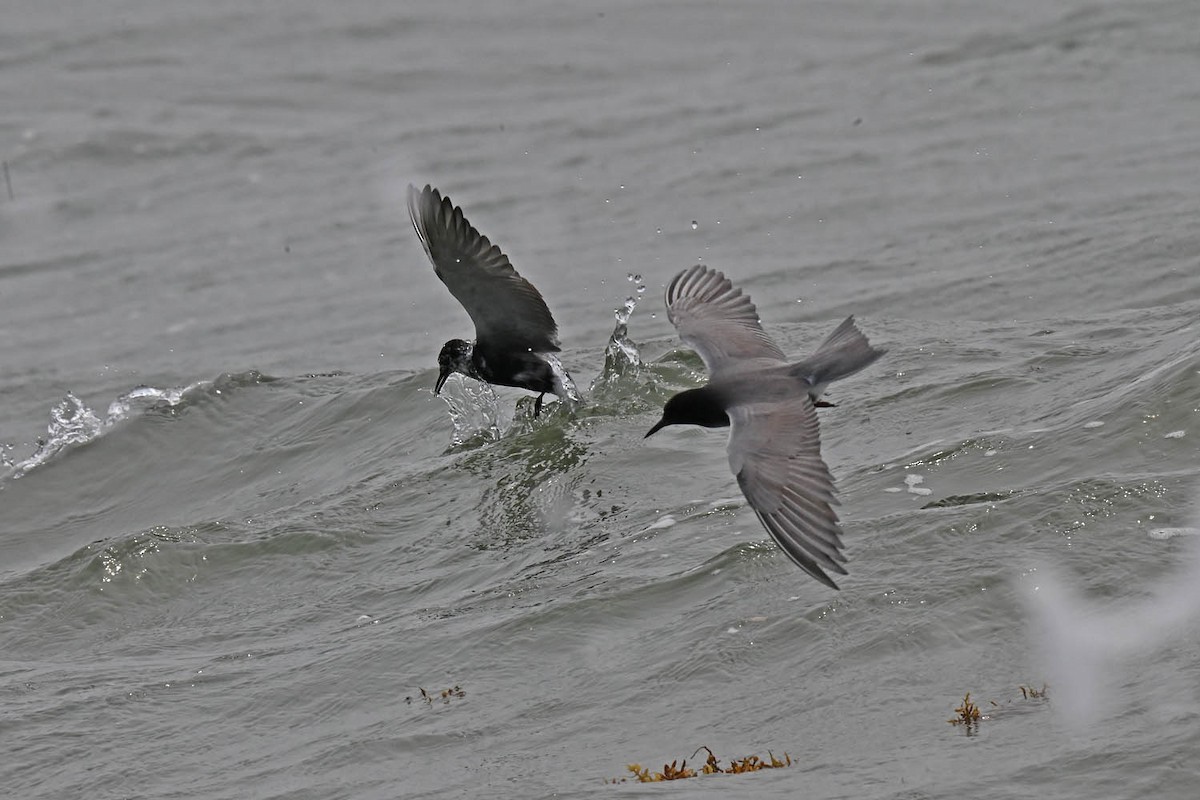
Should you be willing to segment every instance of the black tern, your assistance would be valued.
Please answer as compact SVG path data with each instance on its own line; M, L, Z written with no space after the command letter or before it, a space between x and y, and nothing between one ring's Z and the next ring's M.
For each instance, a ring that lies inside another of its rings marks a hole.
M563 400L576 399L575 389L566 372L553 369L558 360L549 354L560 352L556 324L541 294L513 268L507 256L468 222L461 209L428 184L421 190L408 186L408 207L413 226L440 279L469 314L477 330L474 342L454 338L443 345L438 357L439 375L434 388L436 395L454 371L487 383L527 389L538 393L533 415L539 415L545 393L553 393Z
M693 424L711 428L731 426L727 451L730 466L745 497L776 544L804 571L830 588L839 588L824 570L846 575L833 478L821 456L817 414L820 395L829 382L848 376L868 366L887 351L872 347L850 316L836 328L809 359L792 365L762 328L754 304L719 271L698 264L679 273L667 287L665 297L669 317L684 342L700 354L711 376L707 385L676 394L666 402L661 420L651 428L646 437L671 424Z

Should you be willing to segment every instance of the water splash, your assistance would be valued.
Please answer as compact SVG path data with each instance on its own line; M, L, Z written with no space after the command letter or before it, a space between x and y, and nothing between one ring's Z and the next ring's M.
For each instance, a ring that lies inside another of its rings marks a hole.
M185 388L162 389L146 386L140 386L120 396L110 403L105 422L106 428L131 416L136 412L141 413L152 410L163 410L176 409L183 401L185 396L189 391L206 390L213 386L213 382L201 382Z
M35 451L28 457L18 461L5 452L2 465L10 470L5 477L16 479L49 462L65 452L98 439L119 423L136 415L152 412L175 414L193 397L221 393L223 388L257 382L265 378L254 371L238 375L224 375L213 381L202 381L183 387L163 389L142 385L120 395L111 402L103 419L71 392L53 406L46 436L38 439Z
M545 357L553 372L556 380L566 394L566 400L573 408L583 401L573 380L557 356L552 353L546 353Z
M627 278L635 288L635 294L627 297L621 307L615 310L616 325L609 339L605 352L605 362L602 372L593 382L591 386L593 391L613 383L628 374L635 374L642 366L638 345L628 337L628 323L637 305L646 289L646 285L641 275L636 273L628 273Z
M498 440L511 428L514 419L502 410L500 400L491 385L465 376L455 372L447 381L439 395L445 401L454 427L451 439L452 446ZM565 394L565 399L559 394L559 403L565 403L568 409L573 410L582 402L582 398L573 380L559 359L553 353L545 353L544 357L554 373L556 382Z
M11 477L17 478L49 461L65 450L91 441L99 437L105 428L105 423L73 393L68 392L65 397L53 406L46 436L37 440L37 449L29 457L12 465Z
M458 446L471 442L500 440L513 421L503 415L498 398L491 386L455 373L445 385L440 395L446 402L453 425L452 446ZM627 375L634 374L642 367L638 346L628 336L628 322L646 288L641 274L627 273L627 280L634 285L634 291L615 312L616 324L605 349L605 364L599 376L591 382L590 391L614 385ZM554 353L546 353L545 357L566 397L560 399L571 411L584 401L582 396L570 375Z
M454 373L448 378L439 395L446 403L453 426L452 444L457 446L473 440L495 441L501 438L510 421L504 417L497 394L489 384L466 377L459 373Z

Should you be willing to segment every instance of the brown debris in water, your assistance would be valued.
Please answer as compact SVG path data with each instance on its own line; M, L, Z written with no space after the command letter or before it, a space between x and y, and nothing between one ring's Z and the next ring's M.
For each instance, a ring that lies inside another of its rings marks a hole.
M978 705L972 702L970 692L967 692L963 699L962 704L954 710L957 716L948 720L948 723L955 725L965 725L969 729L977 725L981 720L986 719L981 713Z
M439 700L443 704L449 704L452 698L461 698L465 697L465 692L457 683L453 687L432 693L428 692L423 688L419 686L420 697L427 705L432 706L435 700ZM409 696L405 698L405 704L411 704L415 697Z
M711 749L706 746L701 746L692 754L693 759L702 749L709 754L699 771L687 766L687 758L680 763L676 760L664 765L662 771L654 772L636 763L627 765L626 769L640 782L655 782L675 780L713 774L737 774L773 768L789 767L794 763L785 751L783 761L776 758L770 750L765 760L755 754L739 759L731 760L728 766L723 767ZM626 782L626 777L611 780L612 783Z
M957 716L947 720L950 724L965 727L968 735L977 731L980 722L992 719L994 715L984 715L977 704L971 701L971 695L969 691L964 697L961 705L953 710ZM1021 685L1017 687L1021 693L1022 700L1040 700L1044 701L1048 699L1048 686L1044 683L1040 689L1031 686ZM1000 710L1013 704L1014 699L1002 704L991 699L990 704L994 709Z

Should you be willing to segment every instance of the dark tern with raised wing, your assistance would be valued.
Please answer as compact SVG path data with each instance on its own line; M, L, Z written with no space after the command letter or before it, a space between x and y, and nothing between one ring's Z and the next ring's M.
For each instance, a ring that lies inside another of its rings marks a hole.
M408 207L413 226L440 279L469 314L476 328L474 342L453 338L444 344L438 356L439 375L434 388L437 395L451 374L457 372L487 383L527 389L538 393L534 414L540 413L544 394L553 393L563 400L578 399L571 379L552 354L560 351L556 324L541 294L513 268L507 256L469 223L460 209L429 184L420 190L408 185Z
M678 274L667 287L665 298L669 317L683 341L700 354L710 374L708 385L676 394L666 402L661 420L646 434L646 438L669 424L693 424L711 428L731 426L727 451L730 465L746 498L776 544L805 572L831 588L839 588L824 570L846 575L833 478L821 456L816 406L832 405L818 400L827 383L864 369L887 351L872 347L850 317L840 324L809 359L792 365L762 328L754 304L719 271L698 264Z

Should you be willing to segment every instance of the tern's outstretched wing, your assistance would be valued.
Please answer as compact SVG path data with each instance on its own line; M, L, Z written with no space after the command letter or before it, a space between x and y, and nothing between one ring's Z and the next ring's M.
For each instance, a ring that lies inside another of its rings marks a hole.
M778 347L762 329L754 304L719 271L698 264L679 273L667 287L665 299L669 317L683 341L698 352L714 378L723 371L746 365L746 359L761 359L783 362L785 357ZM761 361L755 365L762 368Z
M462 210L428 184L421 191L410 185L408 189L408 208L413 225L439 277L465 309L475 324L477 340L488 347L514 351L554 352L559 350L556 324L543 298L532 285L518 274L502 251L481 234L466 220Z
M736 405L728 410L731 421L728 455L731 468L744 494L768 532L781 549L805 572L830 587L839 588L824 570L847 574L838 518L833 508L837 503L832 475L820 454L820 443L816 409L808 396L803 395L783 402Z

